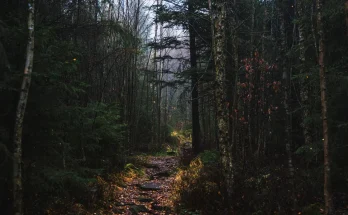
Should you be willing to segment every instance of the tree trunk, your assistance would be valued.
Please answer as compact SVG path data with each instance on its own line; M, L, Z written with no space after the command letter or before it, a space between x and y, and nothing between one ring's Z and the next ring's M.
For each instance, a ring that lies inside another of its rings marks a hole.
M306 39L304 33L305 27L303 22L300 22L298 27L299 37L299 53L300 69L300 73L303 77L301 78L300 85L301 83L300 92L300 97L303 108L302 121L303 134L304 136L305 144L308 145L312 144L312 134L310 124L308 123L308 119L311 115L310 111L309 96L309 86L308 75L306 75L306 68L305 64L306 60L305 55L305 41ZM298 17L302 17L304 14L304 6L305 6L303 2L299 1L297 4L297 9Z
M311 9L311 28L312 34L313 44L315 48L315 54L318 59L318 52L317 39L316 32L314 24L315 14L314 16L314 11L316 6L315 5L315 1L313 1Z
M291 198L293 202L293 209L292 213L296 215L296 199L294 191L294 169L292 160L292 156L291 147L292 143L291 130L292 132L291 121L292 119L290 109L289 102L291 94L290 95L291 84L290 82L291 80L286 67L285 68L285 63L283 63L283 69L284 89L284 101L283 101L286 114L286 120L285 134L286 134L284 139L285 143L287 157L288 165L289 180L291 192ZM285 47L287 46L282 46Z
M157 141L156 139L157 147L159 148L161 144L161 138L162 134L161 129L161 106L162 100L161 102L162 92L162 86L163 68L163 64L164 62L162 58L162 48L160 48L159 52L159 56L160 60L159 65L158 79L157 90L157 114ZM161 20L159 30L160 31L159 38L160 46L162 47L163 27L163 23ZM158 6L162 6L162 0L157 0L157 4Z
M232 132L231 136L232 140L231 139L232 149L232 158L236 154L238 145L236 135L237 137L237 124L238 114L236 110L237 110L239 105L238 96L238 89L237 84L239 80L238 73L239 67L239 63L238 46L239 48L238 41L239 43L237 28L233 27L232 34L232 43L233 51L234 71L235 71L234 78L234 86L232 110L231 116L232 114ZM238 18L237 14L233 14L232 17L232 26L237 26ZM234 8L237 8L237 4L236 0L234 0L233 5Z
M198 91L197 65L196 42L196 35L194 27L194 7L192 1L193 0L188 0L189 25L189 31L190 53L191 75L191 83L192 113L192 145L193 151L195 154L199 154L200 136L199 108Z
M261 39L262 44L261 53L263 58L266 59L265 46L266 29L267 21L268 13L267 9L267 5L265 5L264 8L264 14L262 26L263 30L262 31L262 41Z
M201 97L199 100L199 111L200 129L200 133L201 131L203 135L200 136L202 144L206 144L206 136L207 132L205 128L206 120L205 110L206 100L206 95L202 96ZM200 83L198 87L199 95L202 91L202 95L204 91L204 83ZM202 65L200 65L199 68L202 68Z
M253 107L252 104L253 100L249 100L248 103L248 113L247 117L248 123L248 140L250 156L252 156L254 152L253 149L253 143L252 139L253 135L256 136L252 130L252 124L254 123L252 119L254 118L252 107ZM250 41L251 45L250 48L250 58L253 58L254 56L254 39L255 19L255 0L251 0L251 10L252 8L251 15L251 27L250 36L251 34ZM254 85L253 80L254 78L252 74L250 74L249 79L249 84L253 83ZM251 87L249 87L249 96L251 96L253 95L253 91Z
M154 66L153 83L152 81L153 86L152 105L152 130L152 142L151 140L152 146L155 146L157 143L157 136L156 131L157 133L156 124L156 101L156 97L155 96L156 92L156 88L157 82L156 84L157 78L157 59L156 61L157 55L157 47L154 47L154 55L153 62ZM154 43L157 43L158 25L158 18L156 13L155 24L155 28ZM157 1L157 8L158 6L158 0Z
M346 0L345 5L345 14L346 16L345 15L346 29L346 35L348 38L348 0Z
M29 13L28 18L28 29L29 33L26 54L26 60L24 70L24 76L22 82L19 100L16 113L14 132L14 140L13 171L13 197L14 215L23 215L23 198L22 175L22 137L23 123L31 80L31 77L33 65L34 49L34 1L32 0L28 4L28 9Z
M216 11L214 11L214 33L213 37L214 43L215 77L215 93L217 108L218 139L218 142L221 159L222 171L224 178L226 189L226 199L228 203L231 199L233 180L232 168L231 155L231 148L229 143L228 126L228 108L226 98L226 73L225 69L226 65L225 44L226 43L225 30L226 11L225 4L225 0L216 0L215 4Z
M330 168L329 144L329 136L327 106L326 89L325 66L325 54L324 30L322 18L322 7L323 3L322 0L317 0L316 4L317 8L317 20L319 39L319 59L318 59L320 79L321 104L322 112L323 134L323 138L324 160L324 187L325 209L325 215L333 214L332 199L331 191Z
M252 9L251 14L251 29L250 36L251 34L250 42L251 46L250 44L250 55L251 59L253 57L254 49L254 37L255 21L255 0L251 0L251 5Z
M291 102L290 103L291 93L291 73L290 73L292 66L290 65L291 61L286 55L288 49L293 47L289 47L287 37L287 32L286 30L288 27L286 20L287 16L285 10L281 10L281 31L280 33L281 41L279 49L280 49L280 58L282 59L281 66L283 71L284 89L284 98L283 103L286 115L285 120L285 137L284 139L288 165L289 187L290 194L289 198L292 202L292 214L296 214L297 205L294 186L294 170L292 156L292 149L291 151L292 143L292 135L291 137L292 129L292 115L290 106ZM295 34L296 30L295 26L293 26L293 30L292 34Z

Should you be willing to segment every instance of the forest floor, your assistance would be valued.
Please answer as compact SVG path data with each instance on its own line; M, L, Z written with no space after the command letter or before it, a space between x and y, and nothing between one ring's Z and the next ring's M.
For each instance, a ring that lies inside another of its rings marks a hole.
M117 192L116 197L117 201L113 210L113 214L128 214L132 215L137 214L141 215L144 214L174 214L171 199L171 194L172 184L174 181L175 173L179 163L178 157L172 156L147 156L143 166L145 175L136 177L127 182L126 185Z

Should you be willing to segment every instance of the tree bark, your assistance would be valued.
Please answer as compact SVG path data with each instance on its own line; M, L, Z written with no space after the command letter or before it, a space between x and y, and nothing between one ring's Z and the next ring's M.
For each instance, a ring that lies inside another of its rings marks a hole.
M317 0L316 4L317 8L317 22L319 38L319 60L318 58L320 81L321 103L322 112L323 134L324 163L324 188L325 210L325 215L329 215L333 214L332 199L331 189L330 166L329 143L329 135L327 107L326 87L325 66L325 56L326 52L325 47L325 39L323 23L322 18L322 7L323 3L322 0Z
M155 146L157 143L157 135L159 135L155 133L157 132L156 125L156 85L158 86L156 83L157 79L157 74L158 70L157 63L156 57L157 59L157 47L154 47L154 56L153 60L154 68L154 72L152 80L153 87L152 104L152 130L151 128L152 134L152 142L151 140L152 146ZM156 13L155 22L155 28L154 43L157 43L158 27L158 18ZM158 8L158 0L157 1L157 10Z
M193 0L188 0L189 26L189 31L190 53L191 75L191 83L192 113L192 144L193 152L198 155L199 151L200 147L199 148L200 142L200 124L199 113L198 86L197 69L197 65L196 42L196 35L194 27L194 7L192 1Z
M304 30L305 32L305 27L303 22L300 22L298 27L299 37L299 52L300 70L300 74L303 76L300 82L301 86L300 91L300 96L301 102L303 106L302 123L303 133L306 146L312 144L312 133L310 125L308 122L308 119L311 115L309 107L309 84L308 79L308 75L306 75L306 68L305 64L306 60L305 55L305 39L306 41ZM302 17L304 14L304 4L301 0L296 4L297 8L297 11L298 17Z
M226 202L230 202L232 194L233 177L231 157L231 147L229 143L228 124L228 107L226 99L227 98L226 91L226 57L225 52L226 38L225 33L226 9L224 0L215 0L215 6L216 10L214 10L214 33L213 37L214 43L215 78L215 94L217 106L217 113L218 135L218 142L221 159L222 171L226 188Z
M251 46L250 44L250 55L251 59L253 57L254 49L254 37L255 21L255 0L251 0L251 10L252 8L251 15L251 29L250 36L251 34L250 42Z
M255 110L252 110L252 101L251 99L248 103L248 113L247 117L248 123L248 140L250 156L252 156L254 152L253 149L253 143L252 139L253 135L255 136L254 132L252 130L252 124L255 122L253 121L254 115L251 113ZM253 58L254 56L254 39L255 19L255 0L251 0L251 27L250 36L251 34L250 41L251 44L250 49L250 58ZM254 78L252 74L250 74L249 79L250 83L249 84L253 82ZM253 91L251 87L249 87L249 96L251 96L253 95ZM257 117L255 114L255 118Z
M345 15L346 29L346 35L348 38L348 0L346 0L345 5L345 14L346 16Z
M161 106L162 100L161 102L162 92L162 86L163 68L163 64L164 62L162 58L162 45L163 29L163 25L162 21L160 22L159 31L160 31L159 36L160 47L159 54L159 58L160 58L158 75L157 94L157 136L157 141L156 139L157 147L159 148L161 144L161 138L162 134L161 129ZM162 6L162 0L157 0L157 4L158 6Z
M291 76L289 73L289 69L287 66L288 62L288 58L286 56L286 52L287 44L285 28L285 19L284 13L281 22L281 34L280 32L281 38L281 59L283 59L282 66L283 71L284 89L284 98L283 102L286 116L285 123L286 124L285 129L285 138L284 138L287 157L288 166L288 170L290 189L290 193L291 197L288 199L291 199L293 204L292 209L292 214L296 214L296 209L297 205L294 186L294 171L291 148L292 144L292 139L291 135L292 131L292 122L291 124L292 119L290 106L291 90ZM291 65L290 68L291 71Z
M232 156L234 159L233 155L235 155L239 146L236 136L237 136L237 126L238 113L234 111L238 109L239 104L238 97L238 89L237 84L239 80L238 74L239 68L239 63L238 46L239 48L238 42L239 44L237 28L233 27L232 34L233 59L234 63L234 72L235 70L234 79L234 89L233 96L232 111L231 116L232 114L232 132L231 136L232 140L231 139L232 149ZM231 18L232 18L232 26L237 26L238 18L237 14L233 14ZM236 12L237 10L237 1L235 0L233 2L233 6L235 9Z
M25 112L29 91L31 81L31 77L33 65L34 49L34 0L30 0L28 4L28 29L29 33L26 54L26 60L24 70L24 74L22 82L18 105L17 107L16 114L14 132L14 140L13 171L13 199L14 215L23 215L23 198L22 175L22 139L23 123Z
M261 39L262 44L261 53L263 58L266 59L265 46L266 29L268 14L267 6L265 3L264 10L264 16L262 22L263 20L262 27L262 41Z
M314 12L316 5L315 6L315 1L313 1L311 8L311 28L312 34L313 44L315 48L315 54L318 59L318 50L317 39L316 32L314 24L315 20L314 22L315 17Z

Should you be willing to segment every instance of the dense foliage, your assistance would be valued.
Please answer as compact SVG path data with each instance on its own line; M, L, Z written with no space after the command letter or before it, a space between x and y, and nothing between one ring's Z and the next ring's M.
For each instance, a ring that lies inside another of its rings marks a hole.
M325 50L326 87L328 110L329 144L331 160L331 171L334 208L339 215L345 206L343 202L347 202L347 188L346 161L347 147L344 142L346 138L346 114L340 111L346 109L347 91L347 73L347 41L346 37L347 27L345 2L340 0L334 1L325 1L320 15L316 1L207 1L184 1L179 0L166 2L155 12L166 27L181 26L191 38L192 32L187 28L192 24L195 28L197 61L201 63L198 69L185 71L177 77L185 77L185 73L196 73L199 77L199 105L202 142L206 148L219 148L224 155L225 143L217 138L222 135L218 123L220 111L228 108L229 120L229 142L227 146L228 157L222 158L221 168L227 163L234 176L232 201L226 201L226 207L231 207L240 214L300 213L319 213L324 210L323 186L324 176L322 98L320 94L319 57L319 43L324 40ZM222 54L215 51L219 38L214 38L214 33L221 33L219 28L224 28L226 37L224 53L226 57L225 88L228 97L221 103L215 96L217 86L214 77L221 68L215 68L219 63L213 61L212 56ZM220 24L221 3L226 11L226 19ZM188 44L188 38L175 37L184 44ZM204 212L207 204L195 205ZM187 195L188 190L184 187L182 195ZM224 169L225 179L229 177ZM195 179L187 179L186 183ZM324 25L322 32L320 24ZM320 23L318 17L324 22Z
M323 193L332 194L333 208L340 215L347 209L348 195L348 164L347 160L348 116L346 112L348 105L348 39L348 3L343 0L298 0L233 1L213 0L157 0L149 2L144 0L115 1L107 0L35 0L35 42L32 79L23 125L22 148L24 214L44 214L51 210L57 213L69 213L74 203L82 204L86 210L99 207L95 197L106 199L113 195L108 183L119 180L121 170L141 175L129 161L129 157L138 152L151 152L161 150L174 154L182 148L181 156L184 164L192 162L178 171L174 186L173 199L179 213L198 213L217 214L221 213L252 214L320 214L329 207ZM0 9L0 161L0 212L11 215L13 175L15 120L22 81L28 36L28 2L5 0ZM325 139L325 123L327 119L329 139ZM327 117L322 113L326 103L328 110ZM331 183L324 179L324 174L331 179ZM326 189L330 183L332 190Z
M146 129L150 115L142 108L138 108L140 88L139 58L144 55L142 41L147 25L143 2L134 2L127 6L128 14L121 14L121 10L109 1L66 1L35 1L35 44L32 80L23 128L23 173L25 214L41 213L52 204L64 199L65 204L76 201L89 205L92 186L97 181L96 176L102 176L115 170L123 168L130 150L136 150L151 141L151 134L143 131L143 126L135 127L139 120ZM0 68L0 93L1 101L0 120L1 168L2 176L0 180L1 194L1 212L10 213L11 201L11 170L14 118L24 63L27 33L26 21L27 17L27 3L23 1L5 1L1 7L0 24ZM143 137L133 135L136 129Z

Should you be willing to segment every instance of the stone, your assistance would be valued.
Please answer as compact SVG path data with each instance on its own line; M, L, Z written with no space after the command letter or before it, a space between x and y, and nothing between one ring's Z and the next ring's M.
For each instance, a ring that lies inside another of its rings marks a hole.
M129 208L129 210L133 213L131 214L136 215L141 212L149 212L149 210L143 205L134 205Z
M140 185L140 189L145 190L150 190L148 191L153 190L155 191L156 190L161 190L161 185L157 183L151 182L147 183L144 183Z

